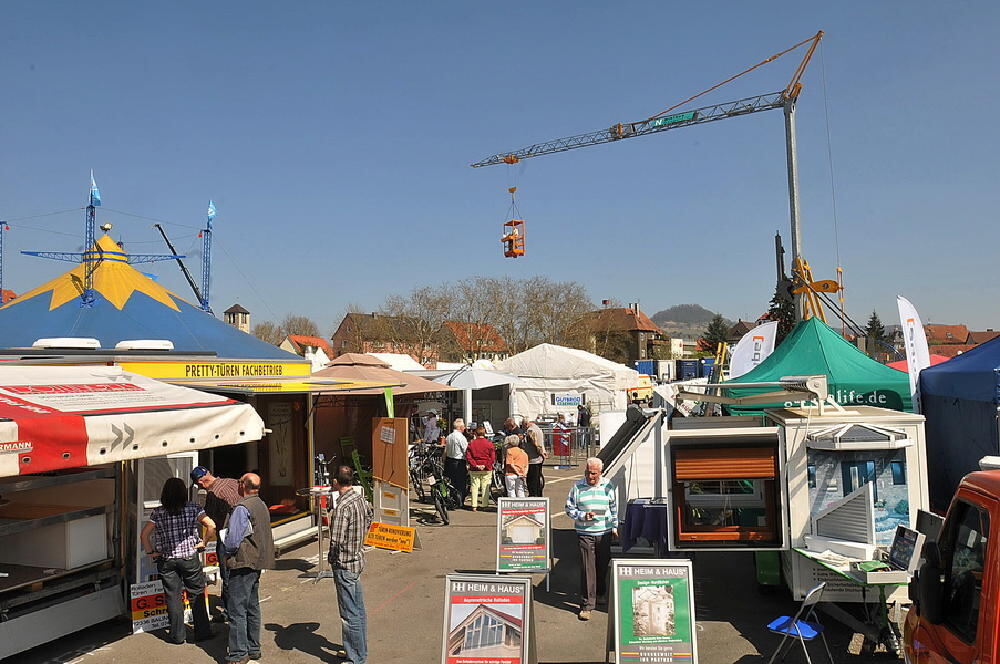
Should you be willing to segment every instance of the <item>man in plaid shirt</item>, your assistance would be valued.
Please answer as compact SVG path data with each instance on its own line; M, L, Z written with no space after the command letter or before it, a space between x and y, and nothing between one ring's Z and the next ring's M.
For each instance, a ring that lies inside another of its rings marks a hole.
M364 566L363 542L372 521L372 508L362 494L353 490L353 471L350 466L340 465L335 476L335 486L339 494L330 523L331 541L328 559L334 574L342 626L342 637L348 662L355 664L367 664L367 621L360 579Z

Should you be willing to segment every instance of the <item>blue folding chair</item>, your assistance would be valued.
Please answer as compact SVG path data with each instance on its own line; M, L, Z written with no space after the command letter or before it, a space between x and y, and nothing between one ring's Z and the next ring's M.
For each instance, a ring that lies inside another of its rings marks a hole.
M819 601L827 583L823 582L813 588L806 594L798 611L794 617L782 616L774 620L767 625L768 630L774 633L782 635L782 639L778 647L769 660L768 664L773 664L774 660L784 648L790 637L798 639L802 645L808 664L812 664L806 643L820 636L831 664L833 664L833 659L826 640L823 627L816 617L815 608ZM784 654L780 659L784 661Z

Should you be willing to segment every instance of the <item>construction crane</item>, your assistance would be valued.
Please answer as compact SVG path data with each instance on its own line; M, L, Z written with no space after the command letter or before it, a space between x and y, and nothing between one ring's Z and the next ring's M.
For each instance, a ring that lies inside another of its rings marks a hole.
M470 165L476 167L504 164L513 165L527 158L663 132L673 129L707 123L750 114L779 109L784 110L788 186L790 206L792 265L796 264L802 253L799 202L795 120L796 102L801 91L804 72L824 34L822 30L811 37L767 58L743 71L644 120L614 124L605 129L539 143L511 152L495 154ZM762 66L771 62L801 47L806 47L805 54L785 88L780 91L748 97L734 101L705 106L691 110L677 111L683 106ZM796 318L802 318L802 306L800 294L795 294Z

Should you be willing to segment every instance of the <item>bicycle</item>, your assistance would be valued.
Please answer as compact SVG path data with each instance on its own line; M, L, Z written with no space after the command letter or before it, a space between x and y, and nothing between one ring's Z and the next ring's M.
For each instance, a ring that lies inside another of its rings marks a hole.
M444 525L450 525L448 511L458 509L457 493L451 481L444 475L443 466L443 451L436 445L424 445L420 447L415 446L411 453L410 475L414 490L422 502L430 500ZM425 479L429 480L429 485L426 490L423 483Z

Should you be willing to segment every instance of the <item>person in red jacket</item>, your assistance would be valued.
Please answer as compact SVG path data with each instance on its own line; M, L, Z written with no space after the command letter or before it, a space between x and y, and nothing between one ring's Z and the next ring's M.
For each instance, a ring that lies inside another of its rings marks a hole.
M478 504L477 499L481 498L484 508L488 506L489 492L494 465L496 460L495 449L493 443L485 437L486 433L484 427L480 426L475 429L475 438L469 442L465 455L471 479L472 507L473 512L477 511Z

